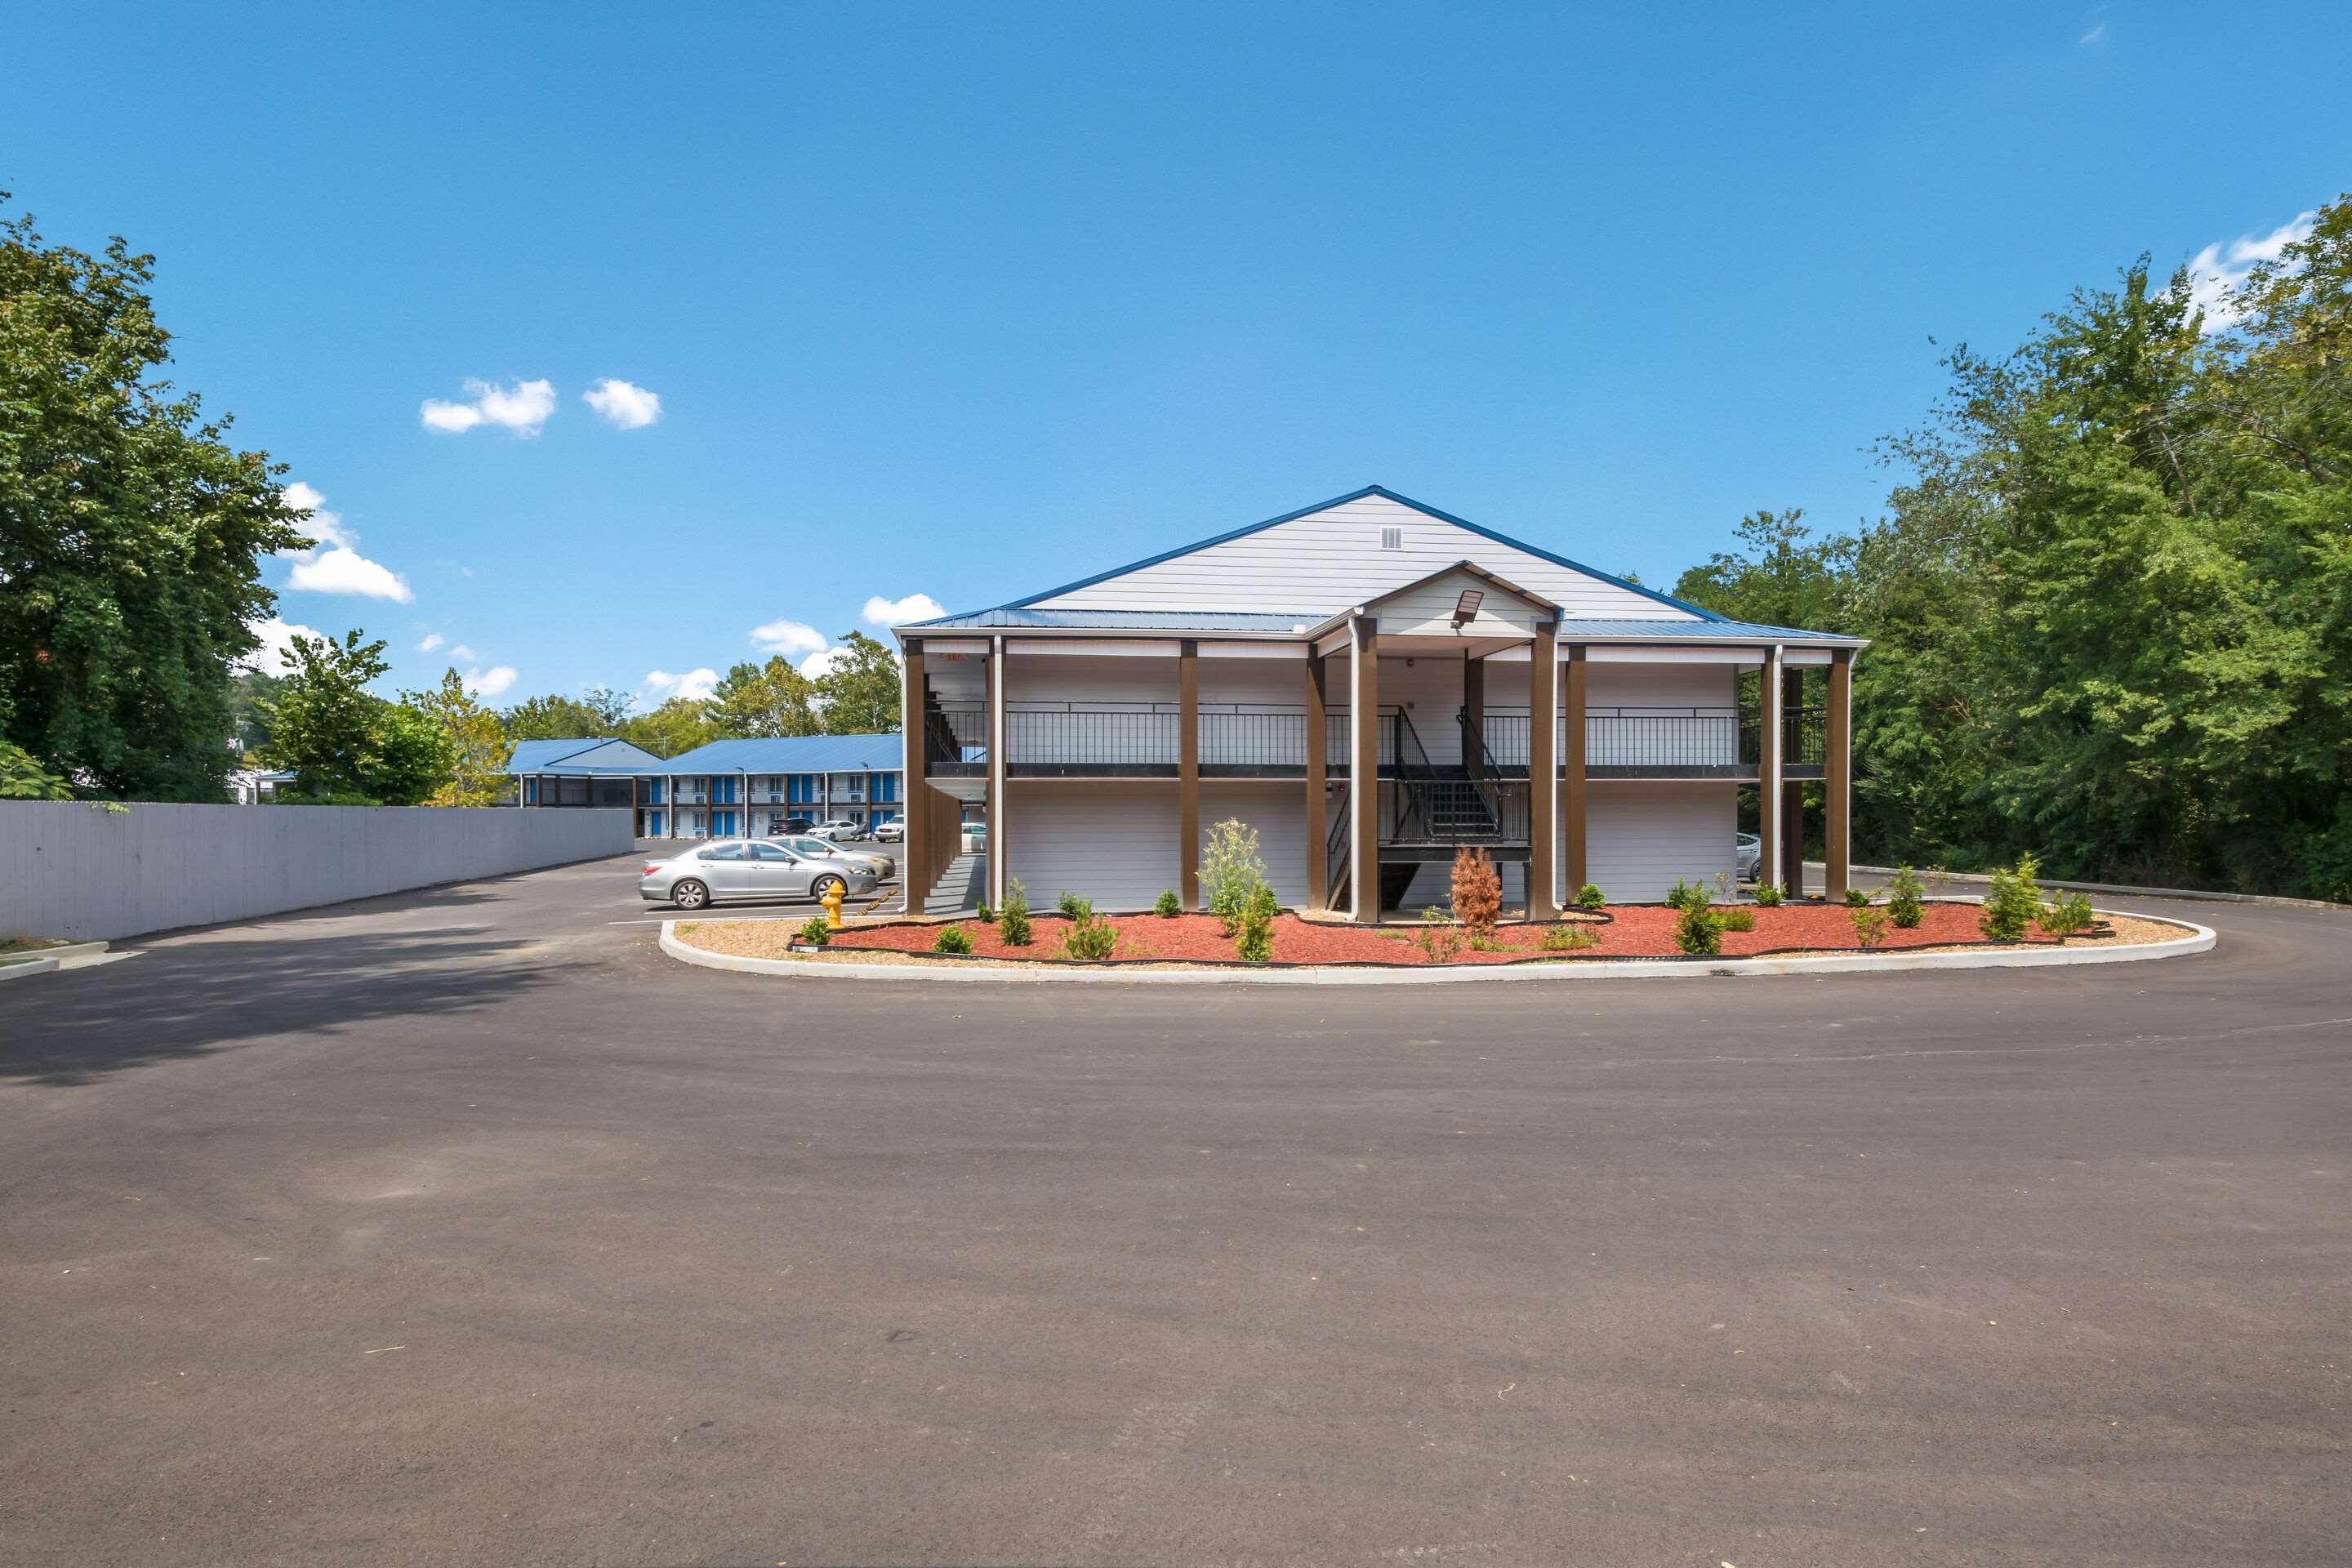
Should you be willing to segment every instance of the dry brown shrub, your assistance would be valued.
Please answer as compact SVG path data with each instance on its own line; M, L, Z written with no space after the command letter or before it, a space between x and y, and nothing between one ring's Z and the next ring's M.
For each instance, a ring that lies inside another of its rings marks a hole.
M1501 906L1501 887L1498 874L1486 848L1474 846L1458 849L1452 869L1452 903L1454 915L1468 930L1474 939L1492 940Z

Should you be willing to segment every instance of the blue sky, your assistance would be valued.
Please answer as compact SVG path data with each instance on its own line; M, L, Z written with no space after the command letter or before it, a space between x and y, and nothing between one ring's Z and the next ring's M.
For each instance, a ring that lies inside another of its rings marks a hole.
M1888 483L1868 444L1918 417L1940 384L1931 339L2006 348L2065 296L2147 249L2163 268L2280 226L2352 184L2352 35L2337 5L1843 8L1289 5L761 7L52 5L17 3L0 64L0 181L52 239L94 247L114 232L154 254L177 376L321 498L350 545L269 565L287 623L388 637L398 686L431 681L452 658L505 700L601 681L656 698L773 645L803 659L864 620L871 597L975 608L1374 482L1658 586L1721 544L1746 510L1796 506L1833 527L1875 515ZM470 381L499 389L472 428L433 428L428 401L485 409Z

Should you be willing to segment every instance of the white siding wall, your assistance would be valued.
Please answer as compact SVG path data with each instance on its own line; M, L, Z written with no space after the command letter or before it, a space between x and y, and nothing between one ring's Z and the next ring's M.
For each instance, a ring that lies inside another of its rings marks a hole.
M1599 782L1588 785L1588 876L1614 902L1655 902L1663 900L1677 879L1711 879L1719 873L1729 879L1736 868L1737 786L1730 782L1710 783Z
M1033 910L1050 910L1064 891L1076 892L1106 911L1148 909L1162 889L1175 888L1180 875L1175 782L1075 783L1015 779L1007 783L1008 805L1004 834L1009 874L1022 881Z
M1040 608L1154 609L1291 614L1316 620L1467 560L1561 605L1568 616L1683 619L1696 618L1638 594L1494 541L1381 497L1367 497L1037 602ZM1390 526L1402 531L1402 549L1381 549L1381 530Z
M1304 787L1299 782L1271 783L1209 780L1202 785L1201 823L1204 842L1213 825L1233 817L1257 830L1268 880L1284 908L1299 908L1307 901L1308 879Z

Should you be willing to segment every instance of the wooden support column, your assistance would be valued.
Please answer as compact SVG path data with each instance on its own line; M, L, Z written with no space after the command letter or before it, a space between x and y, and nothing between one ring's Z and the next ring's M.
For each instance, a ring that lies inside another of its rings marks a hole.
M1563 722L1563 854L1565 871L1561 894L1571 900L1589 880L1587 808L1589 648L1580 644L1567 647Z
M1366 924L1376 922L1380 916L1379 692L1377 660L1377 623L1373 618L1359 616L1350 621L1350 761L1349 791L1351 826L1350 901L1352 919Z
M1310 646L1306 662L1305 797L1307 868L1307 906L1318 910L1329 908L1329 875L1327 776L1327 731L1328 668L1325 658Z
M906 799L904 805L905 833L901 863L902 895L907 914L922 915L929 888L946 868L929 864L934 802L926 770L926 682L922 645L919 639L908 639L903 646L902 678L902 753Z
M1802 763L1798 742L1801 738L1804 674L1801 667L1786 667L1782 679L1784 783L1781 796L1781 830L1786 847L1785 860L1791 894L1802 895L1804 837L1803 782L1784 777L1788 768Z
M1199 674L1198 642L1192 638L1180 642L1179 683L1179 742L1178 807L1180 847L1179 889L1181 905L1187 911L1199 909L1200 803L1198 685Z
M1759 884L1790 883L1783 866L1780 818L1782 775L1782 649L1777 645L1766 650L1759 688L1759 740L1758 788L1759 853L1757 878ZM1791 897L1801 894L1801 885L1788 887Z
M1527 881L1527 911L1528 920L1549 920L1558 911L1556 836L1559 814L1559 764L1556 753L1556 727L1559 720L1557 621L1538 621L1530 650L1529 821L1529 857Z
M1005 783L1008 766L1005 741L1006 682L1005 639L1001 635L991 639L986 675L987 705L986 733L988 769L986 779L985 820L987 856L986 894L992 909L1002 908L1008 879L1009 849Z
M1836 648L1829 669L1825 720L1825 891L1832 902L1843 900L1850 882L1852 753L1851 736L1851 696L1853 648Z

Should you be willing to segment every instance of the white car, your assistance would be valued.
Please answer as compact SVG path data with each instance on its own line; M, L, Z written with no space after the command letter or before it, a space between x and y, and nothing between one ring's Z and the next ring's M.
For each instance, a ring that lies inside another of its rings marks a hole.
M872 836L877 842L903 842L905 836L904 819L894 817L873 826Z
M848 841L865 837L865 828L862 823L845 818L826 821L808 829L809 837L838 841Z
M1736 867L1738 879L1744 881L1753 881L1758 874L1760 862L1760 838L1756 835L1741 833L1736 837Z

